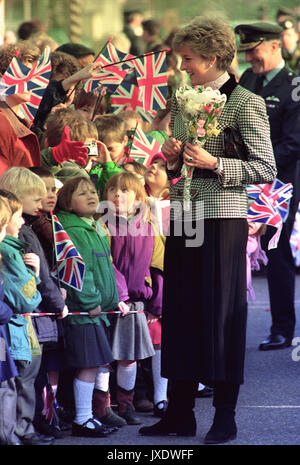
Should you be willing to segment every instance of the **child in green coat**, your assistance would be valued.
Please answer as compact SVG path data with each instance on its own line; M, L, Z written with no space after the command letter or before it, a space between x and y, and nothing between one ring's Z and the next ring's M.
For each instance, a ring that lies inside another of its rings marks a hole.
M74 381L74 392L76 416L72 428L72 434L76 436L95 437L103 437L113 430L104 426L92 413L92 401L96 375L100 370L109 377L109 365L113 360L110 345L106 335L105 326L108 322L105 312L112 311L118 307L119 299L114 271L112 265L108 239L104 230L97 231L93 216L96 212L99 201L96 189L93 183L84 177L69 179L59 191L57 206L58 211L57 216L85 263L85 270L81 292L66 285L67 294L66 303L71 312L87 312L89 315L69 315L65 321L65 351L68 365L77 370Z

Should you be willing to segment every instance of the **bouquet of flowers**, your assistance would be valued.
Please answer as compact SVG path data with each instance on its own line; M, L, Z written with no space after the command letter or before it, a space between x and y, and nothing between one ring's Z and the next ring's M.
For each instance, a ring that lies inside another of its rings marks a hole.
M221 94L219 90L214 90L209 87L200 86L196 88L188 86L182 86L176 92L176 97L182 116L183 120L188 132L188 142L195 144L204 145L207 139L213 136L218 136L219 132L217 119L220 114L226 102L227 98L225 94ZM184 202L190 202L190 186L193 174L194 167L189 167L185 164L182 165L181 175L184 180Z

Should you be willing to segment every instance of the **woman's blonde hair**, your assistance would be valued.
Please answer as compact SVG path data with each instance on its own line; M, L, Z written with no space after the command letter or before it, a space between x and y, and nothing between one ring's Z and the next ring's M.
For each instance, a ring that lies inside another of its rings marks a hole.
M190 47L192 51L206 59L217 57L217 67L219 70L228 71L235 55L236 45L235 34L229 24L222 19L217 17L213 17L197 16L191 23L180 29L176 33L173 40L173 49L178 52L182 46L186 46Z
M46 196L46 189L45 185L43 181L39 176L32 172L28 168L22 167L12 167L3 173L0 177L0 188L11 192L15 194L21 201L26 196L32 194L36 194L42 197Z

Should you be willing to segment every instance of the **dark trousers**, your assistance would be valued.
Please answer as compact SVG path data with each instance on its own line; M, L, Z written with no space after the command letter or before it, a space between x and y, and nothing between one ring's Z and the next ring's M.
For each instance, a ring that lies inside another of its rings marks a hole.
M269 293L271 315L272 319L271 334L280 334L288 338L293 338L295 326L295 307L294 303L295 293L295 285L296 269L290 245L290 238L294 223L296 213L298 206L297 202L292 201L290 207L290 212L287 220L283 225L280 238L276 249L268 250L268 243L275 231L273 227L268 227L266 234L261 239L262 246L266 253L268 258L268 263L266 269Z
M15 383L15 378L11 378L8 380L0 383L0 445L11 445L17 442L18 438L15 433L16 425L17 397L17 393Z
M32 363L17 360L15 361L19 374L15 379L17 394L17 423L16 434L20 437L34 433L35 431L33 423L35 412L36 397L34 383L39 371L41 360L40 354L32 357Z

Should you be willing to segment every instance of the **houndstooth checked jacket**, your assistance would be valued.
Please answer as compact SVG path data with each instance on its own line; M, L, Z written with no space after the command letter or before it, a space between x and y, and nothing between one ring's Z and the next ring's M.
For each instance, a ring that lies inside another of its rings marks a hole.
M270 138L270 129L264 100L251 92L236 84L232 76L220 89L221 93L227 93L227 101L218 120L221 131L218 136L208 139L204 147L211 155L222 158L223 174L219 176L211 171L195 169L191 185L192 213L191 220L199 219L199 214L204 218L247 218L247 196L245 186L249 184L271 183L276 175L276 165ZM230 158L224 153L222 131L229 127L237 130L247 149L248 155L247 161L235 158ZM172 101L171 116L171 125L173 137L183 142L187 142L187 132L180 113L175 96ZM170 198L171 202L183 204L183 178L170 187ZM182 159L179 167L176 171L167 171L170 179L179 177L182 164ZM174 210L171 209L171 219L174 219ZM202 206L199 210L195 210L198 205Z

